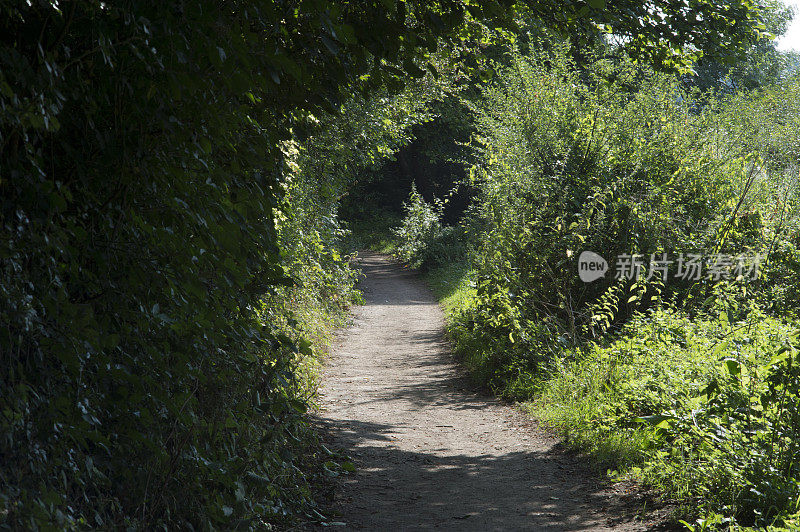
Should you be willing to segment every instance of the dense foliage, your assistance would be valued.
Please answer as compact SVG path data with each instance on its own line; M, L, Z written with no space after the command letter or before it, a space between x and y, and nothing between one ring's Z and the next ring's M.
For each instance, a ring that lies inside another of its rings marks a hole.
M561 431L569 441L600 456L612 465L634 467L634 473L682 502L681 514L701 518L701 523L730 523L733 516L741 524L764 526L783 523L791 528L797 525L797 429L796 403L798 390L796 328L753 309L745 320L730 322L724 305L718 305L696 320L670 309L635 317L611 343L592 347L580 360L565 358L559 362L565 365L546 386L540 400L531 408Z
M451 337L477 379L508 399L528 400L531 411L561 433L570 444L595 456L601 463L658 488L676 503L676 514L699 528L728 524L795 527L798 510L797 377L798 186L800 113L797 78L719 99L708 93L694 95L681 80L599 51L583 51L584 62L578 64L567 46L548 43L525 54L512 47L478 100L468 98L478 129L473 141L478 161L470 170L470 183L480 192L461 223L461 258L436 262L437 234L443 233L436 210L413 193L397 235L400 255L413 264L433 264L432 280L449 312ZM692 279L679 276L674 262L663 275L648 276L647 271L664 252L672 258L702 252L707 273ZM712 275L712 256L760 256L759 274ZM592 283L579 279L578 259L582 251L593 251L608 259L610 272ZM629 277L616 275L614 259L628 253L643 256L642 269Z
M355 296L348 257L335 248L345 234L336 209L357 174L397 152L413 127L430 119L428 103L445 101L435 80L488 79L492 72L481 52L498 34L511 41L515 31L531 25L590 44L606 33L620 38L615 50L652 63L663 70L681 70L702 52L721 59L755 42L764 31L762 10L748 1L691 1L692 10L678 9L672 0L628 1L513 2L504 0L323 2L315 0L208 2L0 1L0 348L0 526L35 529L263 528L293 515L317 519L307 476L329 461L310 435L305 414L314 392L311 339L322 345L326 330ZM690 138L677 133L640 160L618 163L630 171L651 160L666 165ZM554 121L548 135L565 126L587 128L587 110L564 101L565 122ZM729 196L721 186L707 206L686 191L686 209L712 210ZM639 127L654 139L663 134L652 124ZM555 254L570 237L565 235L545 251ZM562 141L556 154L578 161ZM653 91L669 84L650 75ZM560 103L544 86L543 102ZM582 185L574 185L579 199L590 192ZM495 219L497 229L514 217ZM598 152L586 160L598 166ZM491 220L485 208L480 223Z
M403 15L380 4L342 7L306 2L289 9L270 3L105 3L86 1L62 6L47 2L3 2L0 8L0 107L2 111L2 238L0 418L0 517L12 526L32 528L48 524L62 528L262 526L309 503L310 493L301 476L304 447L311 444L303 417L310 391L299 378L298 358L310 354L307 337L325 318L347 304L353 279L345 260L331 247L340 235L330 210L318 194L330 173L298 149L319 121L311 113L337 115L346 90L360 83L367 92L408 75L395 64L421 76L413 60L423 42L431 44L458 25L458 16L436 26L405 24ZM385 129L369 122L364 143L327 158L328 164L364 164L357 157L380 152ZM358 119L400 130L412 108L402 108L403 117L371 112L386 105L387 99L366 110L349 103ZM415 17L448 16L446 8L418 6ZM342 121L321 127L332 132Z
M426 202L414 185L407 201L404 205L406 214L402 220L400 226L394 229L394 234L398 242L396 253L399 258L414 267L426 270L438 266L461 260L467 252L466 246L469 240L464 227L458 226L446 226L442 224L443 201L434 206Z
M562 53L548 59L518 59L486 93L487 103L480 111L483 161L472 173L481 190L479 215L489 223L480 254L477 283L481 303L471 329L478 338L505 338L485 363L507 368L509 360L526 360L533 369L550 356L539 340L559 337L564 344L599 336L636 310L643 310L660 300L699 298L706 293L703 284L674 278L665 284L659 279L614 279L614 271L599 283L586 284L575 275L580 251L591 250L612 259L623 254L655 255L689 253L701 250L751 254L764 250L768 237L762 230L762 215L737 204L741 194L755 194L752 181L761 168L755 153L726 141L714 110L693 115L691 98L680 90L676 80L623 63L617 66L602 60L581 75Z

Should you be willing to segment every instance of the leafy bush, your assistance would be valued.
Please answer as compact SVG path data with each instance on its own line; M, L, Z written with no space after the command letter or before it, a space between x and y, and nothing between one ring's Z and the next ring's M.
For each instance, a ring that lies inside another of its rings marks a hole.
M634 312L646 310L660 301L678 300L690 305L707 298L713 283L706 277L697 282L677 278L673 265L666 283L657 278L614 279L614 257L635 253L649 258L666 252L673 258L682 253L765 254L779 232L784 240L790 223L778 230L776 192L765 171L766 154L754 150L757 143L730 136L733 107L709 106L700 114L674 78L650 72L630 63L597 58L591 68L577 69L563 48L527 57L512 52L509 67L498 67L498 79L484 89L484 100L477 105L480 161L473 169L471 178L480 191L475 212L486 228L480 235L476 259L477 302L463 322L466 335L471 336L470 349L482 351L486 381L499 390L519 375L538 372L562 346L577 345L621 326ZM577 275L577 259L584 250L597 252L609 259L611 272L599 281L584 284ZM766 288L765 283L741 280L747 298ZM749 116L766 120L765 112L750 109Z
M577 447L594 454L613 467L634 467L634 474L686 504L686 515L721 514L745 524L763 526L773 523L775 518L798 512L797 423L794 404L799 384L796 367L796 329L753 309L743 321L729 322L727 309L717 307L701 319L691 319L680 311L664 310L636 317L612 340L559 360L559 367L530 408Z
M184 12L173 4L77 2L62 7L48 2L4 3L0 13L0 104L2 111L2 206L0 228L0 346L0 521L12 528L37 529L265 526L309 505L309 490L298 469L313 453L295 379L299 348L284 328L259 315L263 295L289 282L280 262L274 220L281 159L273 141L254 120L256 103L273 85L259 74L266 65L250 63L245 50L271 31L270 19L250 19L244 32L238 7L213 17L214 3L203 2Z
M393 230L398 242L396 252L399 257L413 267L427 269L453 262L465 261L467 253L467 239L464 230L459 227L442 226L441 222L442 212L442 204L434 205L427 203L413 185L408 200L404 205L406 213L399 227Z
M441 213L437 208L426 202L417 191L413 184L408 200L404 205L406 215L403 219L400 226L394 232L399 241L397 253L400 258L415 267L420 267L425 261L428 256L428 250L440 236L442 232L440 220Z

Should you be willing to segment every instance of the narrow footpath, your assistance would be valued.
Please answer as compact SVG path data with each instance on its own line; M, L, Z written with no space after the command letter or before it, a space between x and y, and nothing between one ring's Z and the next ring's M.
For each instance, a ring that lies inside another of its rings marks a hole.
M623 489L609 487L582 464L556 448L557 442L511 407L472 391L462 369L456 364L443 334L444 317L433 295L419 278L385 255L362 252L359 261L366 277L361 286L367 303L354 309L353 326L340 334L325 363L322 382L320 422L329 444L351 456L358 471L342 477L333 505L345 529L386 531L413 530L644 530L648 528L635 517L640 504L627 501Z

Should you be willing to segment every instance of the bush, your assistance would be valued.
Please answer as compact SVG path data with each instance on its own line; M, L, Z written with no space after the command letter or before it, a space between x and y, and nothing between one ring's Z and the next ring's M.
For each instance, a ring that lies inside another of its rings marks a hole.
M273 96L272 84L258 73L268 66L245 51L278 26L266 17L243 18L243 5L220 11L215 3L201 2L186 10L169 3L106 3L77 1L63 7L48 2L3 3L0 14L0 122L2 126L0 240L0 523L20 529L264 527L310 505L309 490L299 469L313 455L296 378L301 346L290 339L298 332L261 312L263 296L288 283L278 252L279 240L274 226L282 160L272 130L257 124L255 102L265 93Z
M591 67L578 70L562 48L526 57L512 52L509 67L498 66L496 81L483 89L483 101L477 105L480 160L470 174L480 192L474 212L486 227L477 239L476 266L477 301L465 322L465 334L472 337L471 345L484 352L485 374L494 388L503 388L511 375L538 372L562 346L577 346L619 327L636 312L644 311L663 301L677 300L692 306L708 297L714 283L706 277L697 282L676 278L674 264L666 283L657 278L614 279L613 258L625 254L655 255L704 252L753 255L766 252L776 242L784 242L789 223L780 228L774 214L786 208L769 178L762 154L754 151L756 143L729 136L734 110L748 110L754 124L766 119L766 111L755 105L710 105L700 113L675 78L650 72L628 62L596 59ZM594 283L585 283L577 276L577 260L582 251L594 251L609 259L611 273ZM740 279L745 300L768 288L765 282ZM785 158L785 149L773 149Z
M406 214L399 227L392 230L398 242L396 252L399 258L415 268L430 269L448 263L464 261L467 255L467 240L465 231L459 227L449 227L441 225L442 205L434 205L427 203L413 184L408 201L403 204Z
M561 358L558 369L544 387L541 396L528 407L576 446L604 460L606 466L624 468L634 467L634 475L684 503L686 515L719 513L743 524L763 526L773 523L775 518L798 512L798 473L797 418L794 405L800 381L797 376L796 329L753 308L742 321L730 322L726 308L716 307L699 319L692 319L678 311L666 309L633 318L614 339Z

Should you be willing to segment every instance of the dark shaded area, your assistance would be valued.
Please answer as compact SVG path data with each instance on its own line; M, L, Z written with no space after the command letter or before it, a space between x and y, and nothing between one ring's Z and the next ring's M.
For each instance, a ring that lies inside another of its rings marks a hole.
M407 508L412 505L416 523L413 530L508 530L511 523L525 522L524 530L597 530L598 513L608 514L603 525L610 527L636 523L644 501L640 493L610 492L608 485L598 480L586 482L587 469L568 455L555 452L512 452L496 455L471 456L462 454L443 456L437 453L411 452L376 443L391 441L398 426L350 421L323 421L320 425L329 446L349 452L359 470L342 482L363 484L378 496L368 500L344 500L350 506L370 513L382 530L407 529ZM341 516L349 529L360 529L357 525L347 523L347 516ZM510 492L506 488L510 484L518 488ZM436 430L447 431L451 427L441 426ZM660 524L659 530L671 529Z
M468 142L473 131L472 117L462 102L451 99L434 103L433 112L439 115L435 119L414 126L411 132L413 140L379 168L362 170L340 206L340 214L345 221L358 221L373 218L378 213L400 217L403 213L403 202L407 200L413 182L426 201L433 202L435 198L446 199L442 222L451 226L459 220L472 199L475 191L464 182L471 159L470 150L463 145Z

